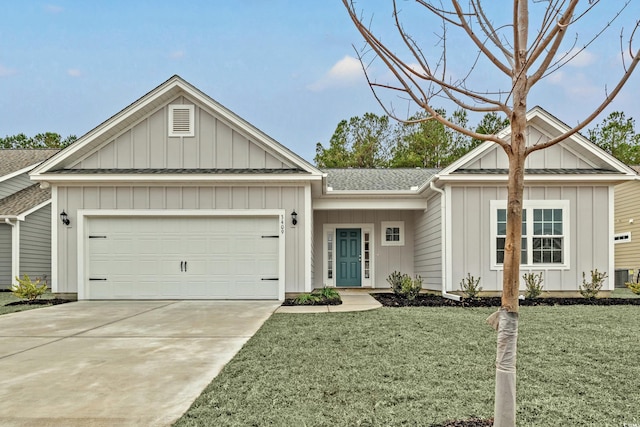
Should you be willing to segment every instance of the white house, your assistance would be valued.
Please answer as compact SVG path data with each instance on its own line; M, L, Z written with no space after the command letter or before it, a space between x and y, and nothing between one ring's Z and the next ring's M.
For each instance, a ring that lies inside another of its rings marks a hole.
M423 169L374 170L319 170L179 77L174 76L36 168L30 178L51 189L53 212L53 292L77 294L79 299L283 299L286 293L305 292L321 286L387 288L386 277L395 270L424 277L426 288L446 292L456 291L466 272L481 277L484 290L501 290L501 251L506 193L506 158L497 144L484 144L443 171ZM635 176L634 172L578 135L552 148L533 154L527 164L523 271L544 271L546 290L576 291L584 270L613 271L613 185ZM529 112L529 141L533 143L559 134L567 126L538 107ZM70 222L64 225L57 216L64 210Z

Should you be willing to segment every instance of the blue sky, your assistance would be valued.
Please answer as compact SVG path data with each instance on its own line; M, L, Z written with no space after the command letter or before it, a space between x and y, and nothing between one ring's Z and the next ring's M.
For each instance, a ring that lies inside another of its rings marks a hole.
M3 22L0 33L0 137L24 132L28 135L48 131L81 136L176 73L228 108L308 160L312 161L317 141L327 144L339 121L368 112L382 114L382 110L370 93L355 55L353 45L362 46L361 39L339 0L270 0L146 1L126 0L56 1L52 2L0 0L0 12ZM624 25L627 30L640 15L639 1L635 0L620 20L570 66L547 79L530 97L529 107L538 104L571 125L584 116L619 73L619 28ZM619 110L639 120L640 70L608 111ZM390 13L377 1L359 3L386 39L393 40ZM438 29L427 29L405 2L401 2L408 23L429 35ZM585 24L593 29L610 14L604 5ZM386 72L379 63L371 67L372 74L383 82ZM480 80L491 81L496 74L479 69ZM452 59L471 56L451 49Z

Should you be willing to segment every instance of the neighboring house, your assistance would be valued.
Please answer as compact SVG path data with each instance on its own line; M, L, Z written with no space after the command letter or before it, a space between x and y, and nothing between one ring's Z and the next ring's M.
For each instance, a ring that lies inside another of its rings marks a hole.
M14 277L26 274L33 278L38 277L49 282L51 274L51 193L49 189L41 189L39 184L35 183L29 179L28 172L59 150L41 149L18 150L20 149L0 150L0 289L6 289L16 282Z
M625 287L625 282L631 281L640 282L640 174L636 180L620 184L615 187L615 233L614 237L615 247L615 283L616 287ZM631 166L635 171L640 173L640 166Z
M442 171L418 169L378 170L319 170L176 75L36 168L30 178L52 188L53 221L53 291L61 293L77 293L79 299L174 299L178 298L283 299L286 293L306 292L321 286L388 288L387 276L394 271L423 276L426 288L446 292L458 291L460 280L468 273L481 277L484 290L500 291L506 191L506 156L496 144L486 143ZM525 250L523 254L523 271L544 271L546 290L577 291L583 270L613 270L613 185L633 177L633 171L578 135L556 146L533 154L527 162ZM534 143L559 134L566 126L538 107L529 112L529 139ZM66 212L71 223L64 225L57 215Z

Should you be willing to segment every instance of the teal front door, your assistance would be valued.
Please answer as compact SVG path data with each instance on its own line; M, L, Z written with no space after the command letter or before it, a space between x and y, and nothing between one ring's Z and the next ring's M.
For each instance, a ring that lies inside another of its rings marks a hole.
M361 287L361 229L336 229L337 238L336 245L337 249L336 266L337 271L336 286L347 287Z

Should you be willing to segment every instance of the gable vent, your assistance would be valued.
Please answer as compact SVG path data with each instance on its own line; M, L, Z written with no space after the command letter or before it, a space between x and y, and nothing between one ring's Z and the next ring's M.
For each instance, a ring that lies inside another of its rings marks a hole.
M194 105L169 105L169 136L172 137L194 136Z

